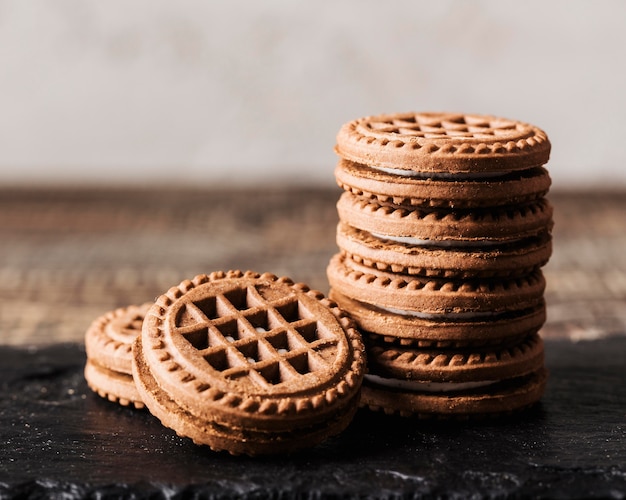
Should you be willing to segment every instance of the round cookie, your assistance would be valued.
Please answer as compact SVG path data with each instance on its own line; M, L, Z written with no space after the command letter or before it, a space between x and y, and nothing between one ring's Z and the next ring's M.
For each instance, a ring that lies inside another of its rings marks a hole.
M416 276L385 272L359 264L340 253L331 258L327 271L330 286L340 293L355 300L375 305L397 313L411 314L428 318L438 314L454 314L458 318L467 317L467 312L475 317L483 312L487 317L497 313L525 310L536 307L542 303L545 286L545 280L540 270L517 278L458 280Z
M375 237L370 233L340 222L337 228L336 239L338 247L346 253L352 260L382 271L438 277L479 277L486 278L498 276L505 277L513 277L527 274L546 264L552 252L551 236L548 231L536 236L501 245L487 245L483 244L459 246L430 245L428 241L404 239L400 241Z
M432 173L424 173L395 169L381 169L340 159L335 169L335 178L338 185L343 189L355 195L370 198L375 198L382 203L392 203L398 205L460 208L475 207L484 207L525 203L539 199L548 192L551 182L550 176L544 167L536 167L525 170L489 176L474 177L460 174L437 175Z
M462 419L504 415L520 411L537 403L544 393L548 375L547 370L543 368L525 377L495 383L481 391L476 389L451 393L429 393L409 391L393 390L365 380L362 389L362 405L376 411L382 411L386 413L423 418L449 418Z
M490 243L500 243L513 242L544 233L552 227L552 206L545 198L525 204L476 209L452 209L409 207L397 205L383 204L374 199L356 196L348 192L343 192L336 204L340 220L352 226L382 238L406 238L421 240L430 244L479 245L485 246Z
M539 330L546 320L546 309L545 302L542 298L536 306L525 309L503 312L499 314L463 315L442 313L419 316L408 312L395 311L356 300L331 289L329 295L344 311L348 311L364 336L378 341L405 346L446 348L452 347L499 345L524 336Z
M233 454L255 455L288 452L316 444L341 431L347 426L357 408L364 369L363 345L352 321L331 301L302 284L295 284L287 278L249 272L231 271L198 276L172 288L158 299L148 313L134 350L133 373L143 400L150 411L178 433L215 450L225 450Z
M335 150L339 156L353 162L378 167L419 172L450 173L499 173L523 170L543 165L549 160L550 143L545 133L537 127L521 122L492 116L449 113L399 113L385 115L364 117L345 124L338 133Z
M151 304L146 303L138 306L133 305L111 311L99 317L92 322L85 335L85 344L87 359L84 374L90 388L101 396L124 406L132 405L139 409L144 406L135 385L132 375L132 344L140 333L144 317Z
M368 347L368 372L363 383L363 404L372 408L404 415L465 417L507 413L524 408L538 401L543 393L547 376L544 366L544 346L538 334L532 334L516 344L484 351L462 350L433 350L387 347L375 345Z

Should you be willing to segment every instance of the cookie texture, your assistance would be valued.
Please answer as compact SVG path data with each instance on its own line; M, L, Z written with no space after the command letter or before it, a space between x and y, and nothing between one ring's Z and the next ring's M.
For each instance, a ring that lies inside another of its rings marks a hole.
M542 396L547 376L543 363L544 347L539 335L546 318L544 267L552 253L553 208L546 197L551 183L546 165L552 148L544 131L528 123L486 115L408 112L360 118L345 124L338 132L335 150L339 157L334 176L343 191L338 200L337 253L331 257L327 269L331 298L354 319L364 338L369 368L363 384L363 406L411 417L464 418L511 413L536 403Z
M167 426L201 444L232 453L254 455L293 451L316 444L345 429L357 407L365 365L364 347L352 321L335 304L320 293L285 278L250 272L231 271L198 276L172 288L158 299L148 313L134 350L133 373L146 406Z
M145 314L151 306L150 302L139 305L132 305L111 311L95 319L89 327L85 335L85 346L87 357L87 362L85 368L85 377L91 389L102 397L119 403L125 406L132 405L140 409L144 406L132 378L132 344L140 333Z

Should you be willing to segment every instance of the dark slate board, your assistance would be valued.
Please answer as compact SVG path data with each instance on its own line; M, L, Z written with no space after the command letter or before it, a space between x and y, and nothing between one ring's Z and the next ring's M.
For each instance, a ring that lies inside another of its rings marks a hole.
M118 407L94 395L87 388L81 373L85 357L81 344L59 344L35 349L0 347L0 429L3 446L0 452L0 499L9 498L289 498L357 497L361 498L482 497L626 497L626 337L590 342L547 341L547 363L551 376L546 394L540 406L510 419L478 422L422 422L361 410L347 431L317 448L291 457L253 459L212 452L174 435L147 412Z

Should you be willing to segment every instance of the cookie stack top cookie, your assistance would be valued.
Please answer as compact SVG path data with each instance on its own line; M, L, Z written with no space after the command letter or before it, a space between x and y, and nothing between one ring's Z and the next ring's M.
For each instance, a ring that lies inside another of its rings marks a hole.
M541 270L551 255L552 207L545 197L550 187L550 177L543 165L549 160L551 145L544 131L527 123L490 116L449 113L402 113L361 118L345 124L339 131L335 150L340 158L335 171L336 181L344 190L337 205L340 222L337 228L337 243L341 251L330 260L328 272L332 298L355 319L365 335L370 362L369 386L374 380L398 392L417 373L403 369L389 370L389 358L468 360L485 355L486 346L499 354L516 345L534 345L534 363L495 364L501 369L497 379L518 378L542 371L543 345L533 338L545 320L544 279ZM407 407L393 402L391 410L403 413L427 413L429 409L416 407L414 390ZM442 383L441 377L423 375L429 371L420 368L420 377L427 383ZM454 370L473 383L477 370ZM391 343L410 352L389 351ZM541 389L540 381L530 399L536 398ZM388 373L404 373L388 381ZM473 406L456 405L471 413ZM388 371L378 373L384 364Z

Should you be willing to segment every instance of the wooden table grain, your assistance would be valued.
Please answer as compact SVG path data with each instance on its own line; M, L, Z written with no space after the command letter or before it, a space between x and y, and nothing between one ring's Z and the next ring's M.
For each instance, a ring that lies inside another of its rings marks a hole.
M335 251L336 203L340 193L339 188L284 188L245 190L223 189L194 190L136 189L99 190L5 189L0 194L0 344L17 345L80 342L88 325L96 316L116 307L149 301L186 278L218 270L238 269L286 275L325 293L329 290L324 269ZM548 321L542 333L548 338L594 339L626 333L626 192L561 192L554 190L549 196L555 208L554 254L544 270L547 282Z

